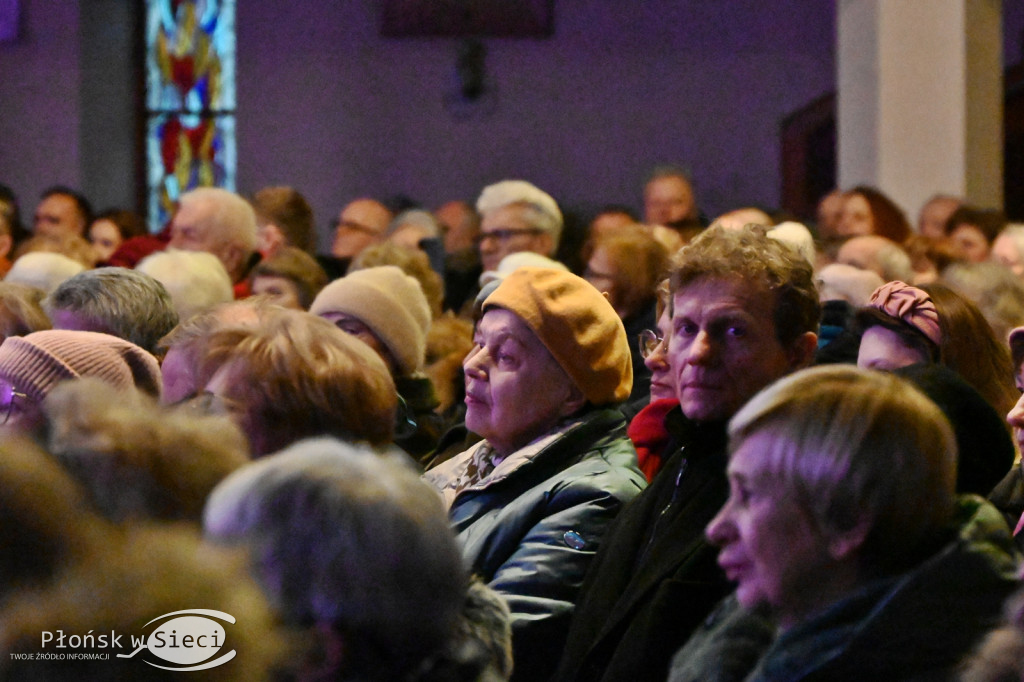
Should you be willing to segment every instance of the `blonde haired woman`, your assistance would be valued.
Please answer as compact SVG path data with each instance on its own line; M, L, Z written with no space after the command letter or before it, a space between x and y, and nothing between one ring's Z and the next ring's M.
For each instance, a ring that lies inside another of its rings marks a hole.
M1000 612L1002 602L1015 586L1016 557L1007 527L997 510L978 496L954 497L957 452L952 430L939 409L910 384L891 374L838 366L826 366L800 372L774 384L755 396L730 422L729 500L707 528L707 537L721 548L717 562L738 588L676 656L671 680L721 679L782 680L947 679ZM750 667L722 671L742 658ZM750 632L760 632L760 644L751 645Z

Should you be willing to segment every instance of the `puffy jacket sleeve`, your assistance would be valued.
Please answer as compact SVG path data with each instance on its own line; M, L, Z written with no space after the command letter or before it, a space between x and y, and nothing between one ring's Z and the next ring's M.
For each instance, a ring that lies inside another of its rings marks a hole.
M623 505L637 495L645 484L641 473L633 469L611 467L602 471L594 470L572 478L548 492L546 503L535 510L535 521L514 552L495 572L489 584L507 600L512 615L515 680L544 680L552 674L559 660L573 607L584 576L606 530Z

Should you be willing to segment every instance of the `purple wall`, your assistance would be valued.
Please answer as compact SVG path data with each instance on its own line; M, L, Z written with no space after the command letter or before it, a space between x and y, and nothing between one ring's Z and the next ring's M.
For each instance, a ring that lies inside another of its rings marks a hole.
M1024 3L1008 0L1003 0L1004 64L1009 66L1019 64L1024 58L1021 51L1024 46Z
M377 2L366 0L306 4L300 12L291 0L249 0L238 7L239 190L247 193L267 184L292 183L310 198L323 231L342 205L354 196L404 193L431 206L453 197L473 198L484 184L507 177L526 177L552 193L570 209L585 210L610 201L638 205L641 179L652 163L674 161L691 167L706 211L713 214L741 202L777 203L779 190L778 123L784 115L834 86L832 4L794 0L725 11L716 3L681 3L671 0L611 4L605 0L556 0L555 34L544 40L487 39L487 74L495 94L478 106L445 106L445 96L455 89L455 39L381 39L378 31ZM81 160L79 77L82 57L76 42L79 19L75 4L22 0L23 32L18 42L0 46L0 181L14 186L28 213L41 189L57 181L88 188L112 169L96 154ZM133 189L125 187L121 198L105 197L95 203L134 202Z
M82 186L79 147L79 93L80 70L77 30L79 19L78 4L73 2L46 2L42 0L26 0L21 3L21 17L19 37L15 42L0 44L0 183L10 185L20 197L23 212L31 214L38 194L46 187L55 184Z
M778 129L780 118L834 87L833 8L826 2L750 3L744 12L723 12L717 3L681 3L670 0L612 4L604 0L556 0L555 35L547 40L487 39L487 74L495 96L477 105L445 107L445 97L455 89L456 39L380 39L373 2L331 4L315 15L294 16L289 0L263 0L257 13L242 3L238 15L240 116L238 125L240 184L247 188L290 181L307 194L324 226L346 201L358 195L407 194L431 206L456 197L473 198L484 184L511 176L535 181L571 209L586 210L612 201L638 205L642 178L651 165L671 160L691 167L704 208L713 214L740 203L777 204L780 186Z
M801 0L731 3L658 0L624 3L601 0L555 0L555 35L543 40L485 39L488 82L494 93L479 104L446 106L445 99L456 89L454 38L381 39L375 0L335 0L298 6L291 0L247 0L238 6L239 190L247 193L269 184L292 183L310 198L323 233L342 205L355 196L404 193L431 206L453 197L473 198L483 185L506 177L525 177L554 194L569 210L586 211L609 201L638 205L643 174L656 162L678 162L692 169L703 208L711 215L748 202L775 205L779 199L779 122L784 116L834 87L834 4ZM134 203L134 187L98 182L113 172L131 178L131 169L115 168L98 151L82 159L85 99L96 89L81 83L102 81L103 73L83 72L78 3L22 0L22 32L18 42L0 45L0 180L17 190L28 214L42 188L58 181L107 193L95 203ZM1019 61L1024 12L1006 2L1007 58ZM124 138L110 145L132 145L130 121L125 123Z

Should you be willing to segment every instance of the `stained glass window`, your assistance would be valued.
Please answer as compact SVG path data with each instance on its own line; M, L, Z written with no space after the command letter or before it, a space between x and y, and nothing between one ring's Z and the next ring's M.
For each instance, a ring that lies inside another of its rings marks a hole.
M175 202L182 192L200 186L216 186L234 190L236 167L235 127L235 0L146 0L146 150L150 224L155 231L161 229L172 214Z

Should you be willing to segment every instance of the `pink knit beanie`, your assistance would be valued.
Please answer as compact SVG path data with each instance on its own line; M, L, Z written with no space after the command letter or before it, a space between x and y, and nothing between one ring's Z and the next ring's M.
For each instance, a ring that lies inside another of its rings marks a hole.
M899 281L892 281L876 289L868 302L868 306L879 310L889 316L902 321L919 331L937 346L941 345L942 335L937 309L929 295L922 290Z
M310 313L319 316L329 313L342 313L357 319L367 326L392 354L396 361L400 375L409 375L421 369L425 361L426 339L431 320L430 308L418 281L392 264L358 270L332 282L320 291L309 309Z
M47 330L32 333L22 337L10 336L0 344L0 376L38 402L42 401L52 388L61 381L86 376L97 377L119 388L135 387L154 396L160 396L162 385L159 363L153 355L135 344L108 334L87 331Z

